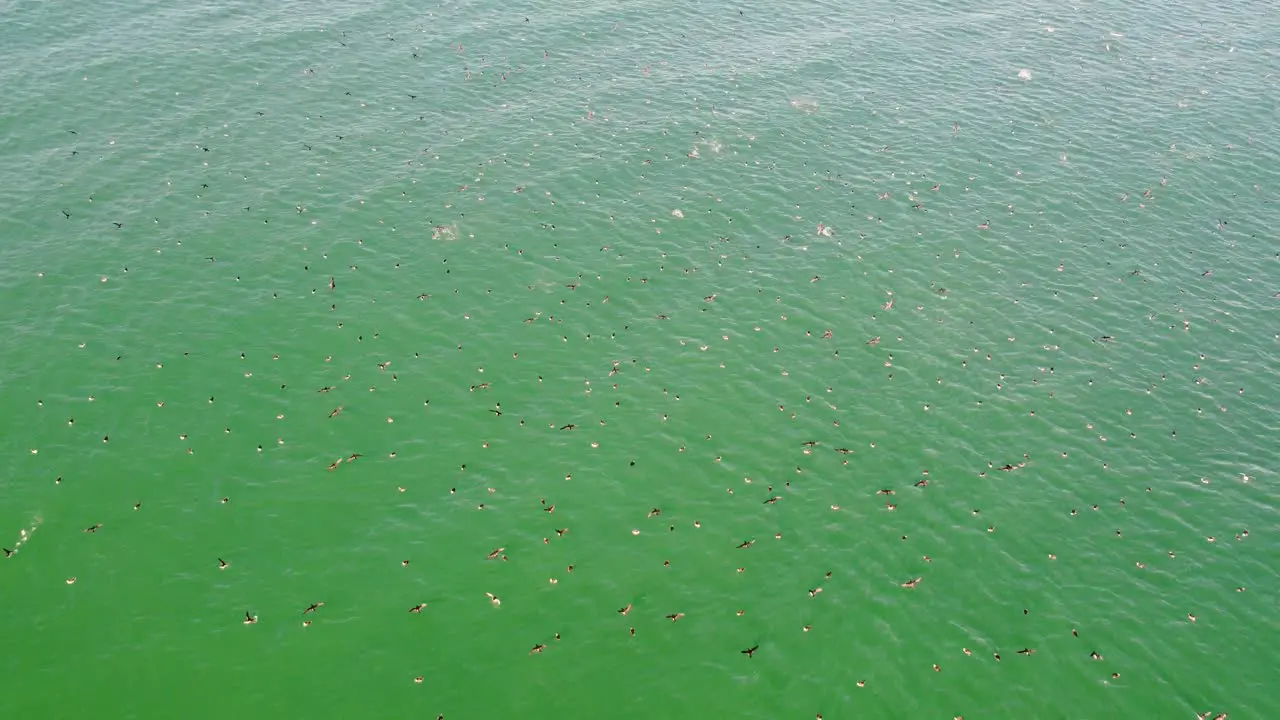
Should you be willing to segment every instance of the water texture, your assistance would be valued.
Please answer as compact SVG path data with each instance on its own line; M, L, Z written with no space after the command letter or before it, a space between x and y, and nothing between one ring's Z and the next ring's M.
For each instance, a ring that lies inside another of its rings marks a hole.
M11 555L0 562L0 717L669 718L1103 718L1280 718L1275 691L1280 371L1280 162L1277 140L1280 17L1268 2L666 3L141 2L58 3L0 2L0 542Z

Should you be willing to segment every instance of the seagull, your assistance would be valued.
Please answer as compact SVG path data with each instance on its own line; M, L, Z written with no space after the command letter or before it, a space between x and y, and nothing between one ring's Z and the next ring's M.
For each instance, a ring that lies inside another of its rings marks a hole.
M744 654L748 656L748 658L752 658L755 651L759 648L758 644L748 649L740 650L741 654Z

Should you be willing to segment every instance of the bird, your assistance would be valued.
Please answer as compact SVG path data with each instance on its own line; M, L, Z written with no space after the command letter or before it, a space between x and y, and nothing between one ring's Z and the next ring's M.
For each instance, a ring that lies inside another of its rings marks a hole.
M225 570L230 564L220 558L217 558L219 565L219 570Z
M758 643L757 645L740 651L740 653L745 655L749 658L752 658L754 654L759 647Z
M633 605L632 603L628 603L625 607L618 609L617 613L624 616L628 615L632 609Z
M426 603L420 603L410 608L409 611L411 613L420 614L422 610L426 607Z
M671 620L673 623L684 617L686 615L681 612L679 613L675 613L667 615L666 614L666 618Z
M250 612L246 611L245 614L244 624L256 624L258 620L257 616L251 614Z
M315 612L318 608L323 606L325 604L322 602L318 602L316 603L312 603L309 607L305 609L302 613L304 615Z
M539 654L547 647L543 644L535 644L531 650L529 654L531 655L536 653Z

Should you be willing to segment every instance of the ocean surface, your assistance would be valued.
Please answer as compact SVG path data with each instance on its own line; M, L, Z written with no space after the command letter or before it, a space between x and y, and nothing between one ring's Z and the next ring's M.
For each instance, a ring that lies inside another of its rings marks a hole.
M0 2L0 492L0 717L9 718L883 718L1279 718L1280 503L1280 16L1270 2L690 2L192 2Z

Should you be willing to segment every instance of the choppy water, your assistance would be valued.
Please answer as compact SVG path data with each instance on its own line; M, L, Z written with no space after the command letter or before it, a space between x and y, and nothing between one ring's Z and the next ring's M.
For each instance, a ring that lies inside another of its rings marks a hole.
M1274 690L1280 385L1276 15L1268 3L996 3L324 3L5 3L0 6L0 406L0 542L15 554L0 563L1 717L355 717L1148 718L1280 716Z

